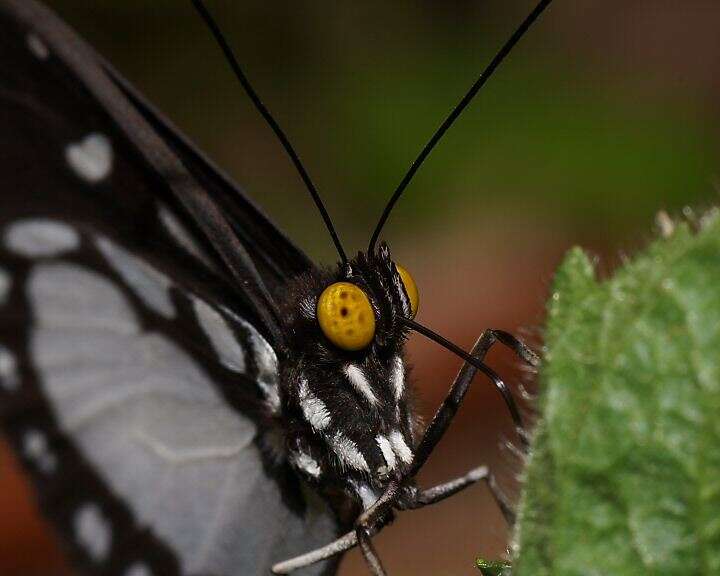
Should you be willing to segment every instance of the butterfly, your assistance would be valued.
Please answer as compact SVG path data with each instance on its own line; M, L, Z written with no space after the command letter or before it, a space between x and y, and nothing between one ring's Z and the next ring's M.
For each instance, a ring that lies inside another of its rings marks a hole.
M54 525L73 564L83 573L130 576L298 573L312 575L335 574L341 553L358 544L373 575L386 574L371 539L397 512L434 503L482 480L487 482L507 518L513 515L485 466L434 488L420 489L413 480L446 430L475 374L481 370L502 393L520 433L523 425L510 391L482 358L497 341L536 365L536 355L507 332L487 330L469 354L415 321L420 295L411 274L396 262L379 236L391 210L430 151L550 2L542 0L516 31L423 150L385 208L366 251L348 259L318 193L290 143L248 81L213 18L200 0L193 1L252 101L282 142L322 215L341 261L334 267L317 267L216 167L183 136L110 65L48 9L34 0L1 0L0 5L0 119L0 165L4 189L0 213L0 425L32 482L41 510ZM404 357L404 343L410 331L421 332L466 360L433 420L424 430L419 426Z

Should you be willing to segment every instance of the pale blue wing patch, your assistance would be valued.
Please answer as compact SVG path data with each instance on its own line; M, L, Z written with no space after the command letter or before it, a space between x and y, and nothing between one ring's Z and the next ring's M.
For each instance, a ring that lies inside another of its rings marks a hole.
M47 439L44 433L35 429L30 429L25 432L22 439L23 449L23 453L26 458L33 462L36 468L46 475L52 474L56 472L58 464L57 457L49 448Z
M153 575L149 568L145 564L141 563L135 563L128 568L124 573L123 576L153 576Z
M101 562L107 558L111 548L112 540L112 529L108 519L106 519L97 504L93 503L87 503L80 506L75 512L73 520L76 540L87 552L90 557L97 562Z
M17 366L17 362L15 357L9 349L2 345L0 345L0 387L8 392L13 392L19 389L20 383Z
M199 298L193 298L193 306L199 324L208 338L220 361L225 367L235 372L244 373L246 369L245 351L225 319L218 311Z
M12 283L12 281L9 273L0 267L0 307L6 303L10 290Z
M193 235L170 208L162 204L158 204L158 218L165 230L172 239L187 252L196 258L211 270L216 268L205 251Z
M286 506L278 483L268 477L256 439L259 433L255 423L229 406L206 371L167 335L142 330L136 312L120 287L108 278L69 262L37 263L28 278L27 292L36 320L30 336L31 353L43 390L54 409L61 431L70 437L111 490L124 501L133 515L175 551L184 574L252 575L267 574L271 564L332 540L336 534L336 522L325 505L311 495L304 519ZM233 333L222 316L205 301L196 298L197 320L215 348L218 358L238 368L245 353L267 353L254 359L259 371L265 371L270 383L276 382L276 360L258 339L247 351L228 340ZM95 503L89 502L76 511L75 528L77 541L92 558L102 558L113 540L113 526ZM42 458L42 445L35 441L32 451ZM322 566L310 567L304 574L320 574Z
M99 237L96 242L98 248L110 265L123 279L148 308L167 318L175 317L176 311L170 296L170 290L171 282L166 276L140 259L134 256L114 242L104 237Z
M30 32L26 37L26 43L28 48L35 57L41 60L45 60L49 57L50 53L48 48L46 44L36 35Z
M77 177L91 184L97 184L106 179L111 173L114 161L114 154L111 142L107 136L99 133L90 133L80 141L71 143L65 148L65 158L68 165Z
M4 236L4 244L8 250L22 256L31 258L52 257L77 249L80 243L80 236L75 229L63 223L51 220L39 219L17 221L6 229Z

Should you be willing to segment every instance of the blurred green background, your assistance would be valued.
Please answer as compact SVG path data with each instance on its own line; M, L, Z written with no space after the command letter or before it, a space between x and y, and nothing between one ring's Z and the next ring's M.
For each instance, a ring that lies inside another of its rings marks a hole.
M579 243L601 257L604 272L652 235L654 215L660 208L677 215L685 205L700 207L716 203L719 181L720 7L716 0L611 0L604 2L557 0L423 166L383 232L397 259L413 272L421 291L420 320L467 348L488 325L513 330L540 346L543 305L554 268L567 248ZM208 0L256 88L289 135L321 191L348 251L363 249L384 203L427 139L532 5L518 0L279 2ZM63 0L50 4L240 183L299 245L317 260L334 261L333 249L313 206L279 145L247 101L189 2L124 0L97 2ZM391 574L473 574L474 555L500 556L507 541L506 527L481 486L431 510L406 514L379 538L378 546ZM511 493L521 463L504 441L512 438L508 417L489 385L478 379L454 427L421 477L424 483L439 481L484 461L494 465ZM0 521L0 573L47 574L41 547L20 478L5 470L2 500L19 508L13 520ZM415 335L408 346L425 413L429 416L457 370L459 361ZM515 386L533 381L508 354L492 353L492 364ZM343 564L342 575L366 573L357 555L352 553Z

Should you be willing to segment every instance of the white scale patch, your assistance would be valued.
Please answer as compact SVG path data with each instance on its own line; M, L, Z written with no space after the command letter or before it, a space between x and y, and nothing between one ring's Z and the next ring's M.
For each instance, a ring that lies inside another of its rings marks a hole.
M92 133L79 142L70 144L66 147L65 154L66 161L78 177L92 184L99 183L111 174L113 162L113 151L111 142L106 136L98 133Z
M197 298L193 298L193 306L198 320L201 327L210 341L221 363L230 370L243 374L246 370L245 352L230 327L220 313L205 302Z
M17 365L16 360L12 353L5 347L0 344L0 385L6 392L15 392L19 387L20 382L17 370Z
M299 452L294 455L293 461L298 468L314 478L319 478L322 471L318 462L311 456L303 452Z
M41 39L36 35L32 33L29 33L26 38L26 42L29 49L33 55L39 59L44 60L48 58L49 54L49 49Z
M176 316L176 310L170 296L171 282L169 278L140 259L134 256L107 238L99 237L96 241L96 245L109 264L123 279L148 308L167 318L171 319Z
M338 458L342 465L350 467L359 470L369 472L368 464L355 443L338 431L331 437L328 441L333 451Z
M316 316L316 302L314 298L306 298L300 302L299 307L301 315L305 318L309 320L314 320Z
M185 226L167 206L160 205L158 209L158 216L161 222L170 236L174 238L177 243L189 253L205 264L209 268L213 269L215 267L208 258L205 252L193 237L189 230Z
M396 401L399 401L403 395L405 374L404 373L404 365L402 359L397 355L393 360L390 378Z
M390 433L389 439L395 453L405 464L410 464L413 459L413 454L411 450L408 446L400 431L396 430Z
M0 267L0 307L6 303L10 290L12 282L9 274L4 270Z
M10 225L6 231L4 239L6 247L17 254L28 258L53 257L78 248L80 241L79 235L76 230L63 223L51 220L41 219L35 219L16 222Z
M301 376L298 392L301 409L305 418L316 431L321 431L331 424L331 417L327 408L323 402L310 392L307 380Z
M274 350L258 331L249 323L230 311L224 310L228 315L248 332L249 336L249 341L253 354L258 372L257 377L257 383L267 400L269 406L274 413L279 413L281 408L280 403L278 379L279 379L277 357Z
M112 535L111 528L98 506L94 504L85 504L76 511L74 519L74 524L75 536L78 543L85 548L88 555L95 561L100 562L106 558L110 550Z
M390 470L394 469L396 465L396 456L394 452L391 444L387 437L383 435L379 435L376 437L376 441Z
M371 405L376 405L378 401L367 378L360 367L353 364L348 364L345 369L345 373L353 387L368 400Z
M49 474L54 472L57 468L57 457L49 450L46 437L43 433L37 430L29 430L23 437L23 453L29 459L44 473Z
M353 483L356 491L362 502L364 510L368 510L379 498L379 495L370 487L368 485L360 483Z

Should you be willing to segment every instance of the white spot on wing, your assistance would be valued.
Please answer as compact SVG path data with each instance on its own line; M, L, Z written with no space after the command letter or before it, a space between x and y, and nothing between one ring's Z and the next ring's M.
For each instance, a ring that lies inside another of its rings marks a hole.
M19 386L19 379L17 371L17 365L14 355L5 347L0 344L0 385L5 391L12 392L17 390Z
M318 462L308 454L303 452L299 452L294 455L293 461L298 468L307 474L314 478L319 478L322 471Z
M31 258L44 257L53 257L75 249L79 246L80 241L78 233L72 227L60 222L43 219L35 219L16 222L9 226L5 234L5 243L8 249L22 256Z
M36 35L32 33L29 33L26 38L27 45L32 54L38 58L44 60L48 58L49 54L49 50L43 41Z
M404 380L405 376L404 371L404 365L402 360L398 355L393 359L390 378L396 401L399 401L403 394L404 388Z
M23 452L26 457L35 463L36 466L43 472L47 474L52 473L57 469L57 459L55 455L49 451L46 437L42 432L35 430L29 430L23 437Z
M124 572L123 576L152 576L152 571L144 564L140 563L136 563L131 566Z
M330 446L342 465L350 467L359 470L369 472L369 468L364 457L360 452L356 444L351 440L338 431L332 437L328 439Z
M0 267L0 305L5 304L11 287L11 279L9 274L4 270Z
M123 279L135 293L150 309L167 318L173 318L176 314L175 307L170 297L169 291L171 282L166 276L139 258L134 256L107 238L99 237L96 241L98 248L110 265Z
M98 506L94 504L84 504L75 512L74 523L75 537L79 544L83 546L90 557L96 561L101 561L105 559L110 551L111 539L112 538L111 529Z
M205 264L209 268L214 268L207 255L187 228L167 206L160 205L158 209L158 216L168 233L181 246L189 253Z
M367 378L366 377L361 368L353 364L348 364L345 369L345 373L353 387L369 401L371 405L376 405L378 401Z
M315 430L320 431L326 428L331 422L330 414L323 402L310 392L307 380L301 376L298 392L301 409L305 418Z
M414 458L411 450L408 446L401 432L397 430L390 433L389 439L395 453L405 464L410 464Z
M111 173L113 162L113 153L111 141L104 135L97 133L92 133L84 138L81 142L68 145L65 151L66 160L77 176L92 184L98 183L107 177Z
M193 306L201 327L207 336L216 352L221 363L229 369L243 374L246 369L245 353L236 336L220 313L205 302L198 298L193 298Z
M391 444L387 437L383 435L379 435L376 437L376 441L390 470L394 469L396 465L396 456L394 452Z

